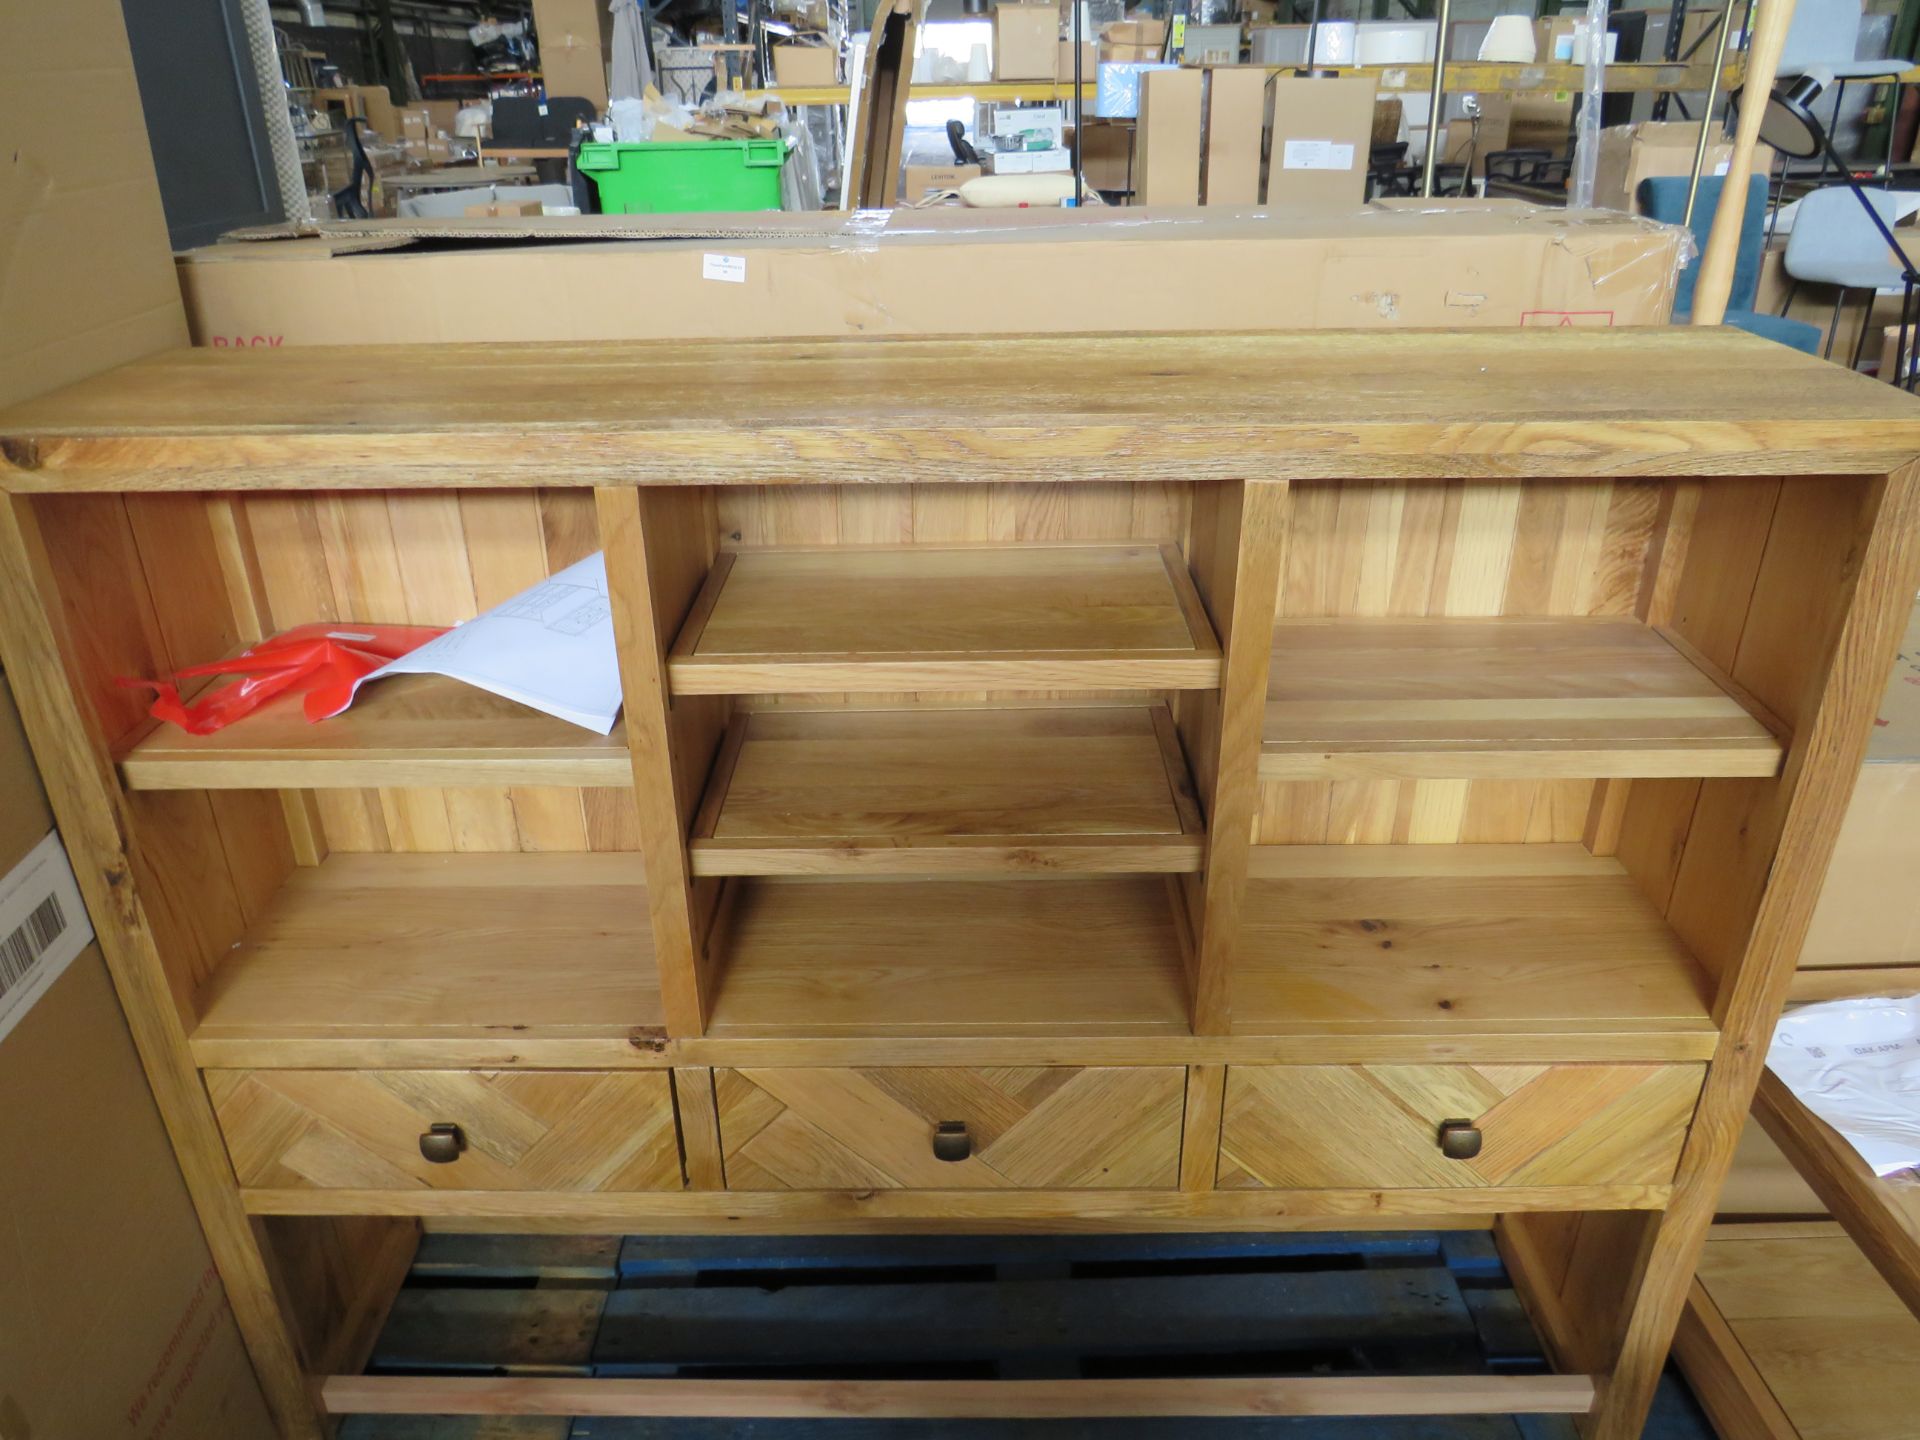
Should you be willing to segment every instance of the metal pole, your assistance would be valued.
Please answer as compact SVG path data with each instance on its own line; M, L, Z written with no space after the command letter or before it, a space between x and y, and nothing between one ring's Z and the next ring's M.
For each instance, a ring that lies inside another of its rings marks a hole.
M1712 77L1700 126L1682 225L1690 230L1713 122L1714 107L1719 95L1735 10L1738 0L1727 0L1719 23L1720 31L1717 41Z
M1451 0L1438 0L1436 50L1429 101L1428 132L1426 142L1422 196L1433 197L1439 136L1443 127L1442 108Z

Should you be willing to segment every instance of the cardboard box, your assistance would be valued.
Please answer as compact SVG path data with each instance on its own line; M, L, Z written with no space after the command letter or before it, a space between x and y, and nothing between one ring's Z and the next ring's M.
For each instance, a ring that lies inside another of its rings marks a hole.
M120 8L115 0L64 0L60 5L16 7L0 56L0 135L4 135L4 163L0 163L0 338L0 404L10 404L134 358L185 343L186 332L168 239Z
M96 944L71 949L87 932L76 892L61 890L63 936L3 993L0 1019L0 1210L11 1222L0 1228L0 1432L10 1437L218 1436L225 1440L272 1440L274 1432ZM0 877L45 873L53 822L5 678L0 675ZM110 1137L111 1144L76 1143L82 1137Z
M892 211L881 226L840 213L334 223L312 237L233 242L182 253L178 267L197 343L213 346L512 340L683 339L730 333L785 337L1140 330L1665 324L1670 312L1681 237L1678 230L1610 212L1537 208L1518 202L1416 202L1405 207L1306 207L1284 215L1226 208L1159 213L1150 210ZM717 252L744 258L746 279L734 284L702 280L705 257ZM476 295L519 295L514 306L475 304Z
M832 47L824 46L777 45L772 47L775 84L779 87L803 88L808 87L832 87L838 84L837 53Z
M1640 214L1638 199L1640 183L1647 178L1691 175L1700 126L1682 122L1647 122L1601 129L1596 160L1595 205ZM1708 145L1702 175L1725 175L1732 152L1732 145L1718 140ZM1770 176L1775 158L1769 146L1757 144L1753 159L1753 173Z
M585 98L600 112L605 113L609 100L607 61L611 32L609 11L603 0L532 0L532 12L542 81L548 96Z
M1142 205L1192 206L1198 203L1201 166L1200 150L1203 89L1203 73L1197 70L1171 69L1147 72L1142 78L1140 109L1136 129L1136 196Z
M401 138L397 109L386 87L375 85L351 87L358 98L362 112L372 129L387 140L396 141Z
M1496 92L1481 92L1475 97L1480 113L1477 120L1462 118L1449 121L1442 143L1441 157L1444 162L1454 164L1471 164L1471 175L1484 177L1486 155L1509 148L1514 97Z
M1071 156L1066 149L1056 148L1036 151L987 152L981 157L987 173L998 175L1039 174L1057 174L1071 172Z
M1377 81L1371 76L1308 79L1278 74L1269 85L1268 110L1271 134L1265 196L1268 206L1360 204L1364 198Z
M1082 172L1086 185L1099 191L1130 195L1132 190L1133 129L1128 125L1104 122L1088 117L1083 131L1081 156Z
M998 4L993 11L994 76L996 81L1053 80L1057 74L1060 12L1056 4Z
M955 190L967 181L979 177L983 172L980 165L948 165L938 166L910 165L905 167L903 198L906 203L913 204L933 193Z
M1101 28L1100 39L1104 44L1149 46L1157 50L1164 46L1167 36L1167 25L1164 20L1135 18L1106 24Z
M1913 612L1869 741L1866 761L1858 777L1800 960L1800 968L1920 965L1920 814L1920 606Z
M1395 97L1376 97L1370 142L1373 146L1389 145L1398 142L1404 121L1404 107L1401 98Z
M516 201L465 206L464 214L469 217L487 217L491 218L540 216L543 212L543 204L538 201Z
M1260 172L1265 130L1268 75L1264 67L1219 67L1208 72L1205 180L1203 184L1206 205L1254 205L1260 201Z
M1074 77L1074 46L1070 38L1059 41L1057 57L1056 81L1071 85ZM1084 40L1080 46L1081 58L1081 78L1083 85L1095 82L1099 56L1099 47L1092 40Z
M1053 148L1060 148L1064 145L1066 113L1060 106L1003 106L994 108L989 115L988 133L995 137L1020 137L1029 144L1038 139L1043 139Z
M1097 58L1100 63L1135 64L1149 64L1160 61L1163 55L1163 47L1159 45L1131 45L1101 41L1097 51Z

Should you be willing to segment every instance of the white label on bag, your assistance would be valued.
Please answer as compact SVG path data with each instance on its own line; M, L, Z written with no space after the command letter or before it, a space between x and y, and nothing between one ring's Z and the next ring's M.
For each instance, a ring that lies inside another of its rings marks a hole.
M704 279L736 283L745 283L747 278L746 269L747 264L746 257L708 253L703 256L702 274Z
M1353 168L1355 149L1353 144L1337 144L1329 140L1287 140L1284 145L1283 168L1291 170L1316 170L1347 171Z

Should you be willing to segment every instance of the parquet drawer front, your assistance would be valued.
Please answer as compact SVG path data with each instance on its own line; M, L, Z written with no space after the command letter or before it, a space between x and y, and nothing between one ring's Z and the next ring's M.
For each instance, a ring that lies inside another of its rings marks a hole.
M671 1081L665 1072L215 1070L205 1076L240 1184L259 1189L414 1189L593 1192L679 1190L683 1185ZM458 1127L458 1134L429 1141L425 1149L454 1157L437 1164L424 1153L422 1139L437 1125Z
M734 1190L1174 1188L1178 1181L1185 1075L1182 1066L1149 1067L902 1067L867 1069L722 1069L714 1071L726 1184ZM947 1153L965 1150L962 1158L944 1159L935 1153L937 1131L948 1125Z
M1217 1188L1369 1189L1578 1185L1664 1185L1671 1182L1704 1076L1701 1065L1606 1064L1506 1065L1233 1066L1228 1071ZM1467 1121L1479 1134L1478 1153L1453 1159L1442 1151L1440 1129L1448 1121Z

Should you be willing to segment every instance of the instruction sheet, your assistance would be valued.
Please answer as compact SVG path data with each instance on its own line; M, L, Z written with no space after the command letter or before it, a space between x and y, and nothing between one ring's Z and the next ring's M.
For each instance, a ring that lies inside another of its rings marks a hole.
M354 688L397 674L436 674L467 683L602 734L610 733L621 704L621 689L603 553L596 553L498 606L450 630L361 678Z
M1788 1013L1777 1025L1767 1064L1801 1102L1844 1137L1880 1177L1920 1168L1920 995L1836 1001L1805 1006Z

